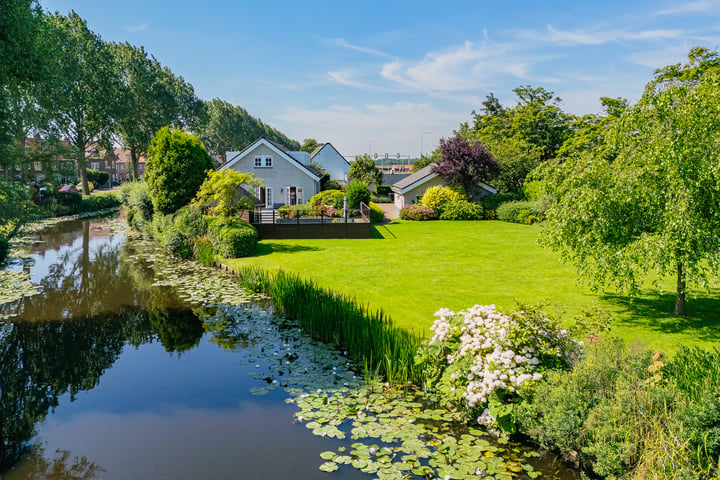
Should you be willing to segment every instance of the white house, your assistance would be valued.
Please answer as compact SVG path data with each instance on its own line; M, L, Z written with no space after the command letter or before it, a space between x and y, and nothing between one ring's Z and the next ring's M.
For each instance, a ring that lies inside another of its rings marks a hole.
M329 142L318 146L311 154L310 157L312 162L319 165L330 177L331 180L336 180L343 184L347 182L348 175L350 167L350 164Z
M219 170L231 169L245 173L250 173L264 181L263 186L256 188L254 194L265 208L275 208L285 205L303 204L320 191L320 183L323 173L310 164L310 155L305 152L292 152L282 145L264 138L260 138L242 151L238 152L226 152L226 162Z
M410 175L402 179L391 186L391 189L394 194L394 205L399 210L408 205L418 203L427 189L433 186L440 186L445 185L444 179L438 174L431 170L435 164L433 163ZM491 194L497 193L496 189L482 182L479 182L480 192L479 197Z

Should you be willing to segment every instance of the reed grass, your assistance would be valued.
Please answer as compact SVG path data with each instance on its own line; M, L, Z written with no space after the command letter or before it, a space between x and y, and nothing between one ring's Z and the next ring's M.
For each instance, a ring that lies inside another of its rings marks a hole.
M421 384L423 379L423 369L415 363L415 356L422 341L420 336L394 325L390 318L380 309L374 310L346 295L333 292L317 285L314 281L303 279L295 274L280 271L272 273L253 267L247 267L236 271L241 284L251 291L268 293L276 313L296 322L311 338L334 345L346 352L346 356L356 365L361 365L381 375L390 383L411 383Z

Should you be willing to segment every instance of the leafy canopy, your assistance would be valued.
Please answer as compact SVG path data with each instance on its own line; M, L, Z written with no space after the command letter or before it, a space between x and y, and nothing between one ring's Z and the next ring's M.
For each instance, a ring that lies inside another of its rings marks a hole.
M499 174L499 166L496 160L488 150L479 142L471 144L466 138L458 134L449 139L440 139L440 158L433 167L432 171L442 176L448 185L460 188L470 197L477 191L479 182L487 182Z
M363 155L356 158L354 162L350 166L349 173L348 175L351 179L360 181L369 184L381 185L382 181L382 173L376 166L374 160L367 155Z
M255 199L246 192L245 187L255 188L263 184L263 180L255 178L253 174L240 172L230 169L220 171L212 171L200 187L193 204L201 206L208 206L213 215L225 216L229 217L236 215L239 211L255 208Z
M198 138L180 130L172 130L168 127L164 127L155 136L151 142L146 163L145 180L147 182L155 211L164 214L173 213L193 199L213 166L211 158Z
M692 282L702 286L712 279L720 266L720 106L720 73L713 67L702 69L700 75L678 74L668 82L667 69L658 71L656 79L648 85L640 102L623 113L610 135L608 147L586 151L538 171L537 176L542 179L555 201L548 211L543 242L576 264L582 275L598 287L610 284L631 292L637 291L643 279L673 275L677 278L675 314L685 314L686 282ZM691 57L689 68L697 68Z

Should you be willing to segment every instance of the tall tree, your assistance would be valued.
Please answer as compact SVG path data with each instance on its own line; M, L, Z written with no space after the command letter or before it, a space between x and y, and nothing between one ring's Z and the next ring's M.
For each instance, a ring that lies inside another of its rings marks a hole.
M377 167L372 159L367 155L363 155L356 158L354 162L351 163L348 175L350 179L361 181L368 185L372 183L379 186L382 182L382 172Z
M187 128L191 127L202 106L202 102L196 97L192 86L163 66L153 57L148 55L142 47L135 47L127 43L110 45L121 82L119 101L115 117L115 126L122 144L130 150L133 178L138 179L138 161L141 156L145 155L153 136L164 126Z
M720 72L712 66L696 73L675 69L675 76L668 79L666 69L658 71L655 80L648 85L640 102L621 116L611 137L609 149L597 148L537 172L556 199L547 213L543 242L576 264L581 274L596 286L614 285L634 293L649 275L658 279L673 275L676 280L675 315L685 315L687 283L704 285L720 269ZM697 67L691 58L690 69Z
M100 37L88 29L86 22L73 11L66 17L56 13L47 17L52 28L52 38L56 46L57 55L54 67L55 73L51 86L42 95L41 104L50 112L54 126L72 145L84 193L89 191L86 171L87 163L85 152L91 144L102 143L108 146L117 104L117 96L120 91L120 83L110 50Z
M300 151L311 153L317 148L319 144L318 143L314 138L308 138L303 141L303 143L300 148Z
M458 134L449 139L441 139L439 148L440 152L440 158L433 167L432 171L442 176L449 185L462 188L471 199L477 190L479 182L488 182L499 174L499 166L497 161L487 149L479 142L471 144L467 139Z

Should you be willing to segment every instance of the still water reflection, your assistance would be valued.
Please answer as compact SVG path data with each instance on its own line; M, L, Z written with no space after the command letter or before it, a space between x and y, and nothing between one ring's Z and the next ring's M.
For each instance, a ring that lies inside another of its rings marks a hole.
M200 310L185 303L168 287L154 286L153 271L135 256L136 251L122 232L112 230L112 224L104 221L78 221L61 224L39 237L32 249L33 262L9 266L28 270L34 283L42 287L42 294L0 307L0 314L13 314L12 318L0 324L0 479L135 479L156 478L183 479L312 479L320 477L318 452L335 447L292 421L295 407L283 403L286 396L280 389L258 398L248 392L264 383L249 374L260 366L243 360L241 344L223 345L205 331ZM350 469L333 473L335 479L368 478L360 472Z

